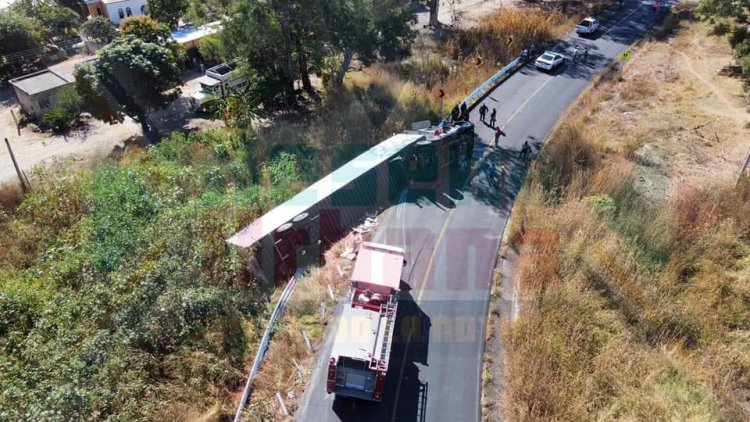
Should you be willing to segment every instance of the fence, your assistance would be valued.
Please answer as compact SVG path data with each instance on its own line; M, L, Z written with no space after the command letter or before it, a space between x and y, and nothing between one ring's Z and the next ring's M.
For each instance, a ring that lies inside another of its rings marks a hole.
M235 415L234 422L240 422L244 408L246 407L252 390L252 385L258 373L259 367L268 348L271 336L277 320L282 316L284 309L296 286L301 270L290 279L282 293L271 315L257 352L251 369L239 404Z
M524 65L527 61L523 56L519 56L496 73L470 94L466 98L463 102L470 111L487 93L510 76L519 68Z

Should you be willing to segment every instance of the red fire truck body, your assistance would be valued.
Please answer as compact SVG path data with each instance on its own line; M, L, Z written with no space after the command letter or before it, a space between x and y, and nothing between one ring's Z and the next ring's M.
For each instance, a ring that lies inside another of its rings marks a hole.
M388 367L398 302L398 296L404 259L404 249L376 243L362 242L351 278L350 295L345 306L337 329L328 369L327 384L327 392L342 396L375 401L381 401Z

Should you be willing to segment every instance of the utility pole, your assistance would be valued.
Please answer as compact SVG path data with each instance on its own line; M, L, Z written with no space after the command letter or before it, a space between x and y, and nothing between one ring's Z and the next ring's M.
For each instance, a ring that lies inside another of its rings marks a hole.
M10 112L12 116L16 126L18 135L19 137L21 136L20 129L20 125L13 110L11 108Z
M28 186L24 176L20 168L19 167L13 152L10 145L8 138L6 136L5 142L11 158L14 166L22 188L24 194L28 194Z

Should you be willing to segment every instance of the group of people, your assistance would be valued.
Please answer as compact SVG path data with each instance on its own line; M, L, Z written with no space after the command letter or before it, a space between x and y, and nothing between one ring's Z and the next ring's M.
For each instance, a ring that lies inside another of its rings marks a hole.
M578 61L578 58L580 55L581 59L582 64L586 64L588 58L589 52L589 50L587 46L582 49L581 50L580 45L576 45L574 50L573 57L573 61L574 63Z
M529 60L530 58L535 56L537 52L536 47L533 43L529 48L524 48L521 53L521 58L524 60Z
M469 121L469 115L467 109L466 103L461 103L460 105L456 105L451 112L450 117L451 122L464 121Z
M485 121L487 113L489 111L489 107L488 107L484 104L482 104L479 109L480 117L480 121L484 123L488 123ZM489 126L494 128L496 123L497 112L495 108L493 108L491 113L490 115Z

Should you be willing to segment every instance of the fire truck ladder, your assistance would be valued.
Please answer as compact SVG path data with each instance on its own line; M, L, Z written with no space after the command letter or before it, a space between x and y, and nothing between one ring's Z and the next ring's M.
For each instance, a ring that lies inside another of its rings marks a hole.
M371 364L371 369L375 369L381 371L387 370L391 344L391 332L395 323L396 303L390 302L381 307L381 318L385 317L385 323L383 335L383 342L381 347L379 359L375 359L374 365Z

